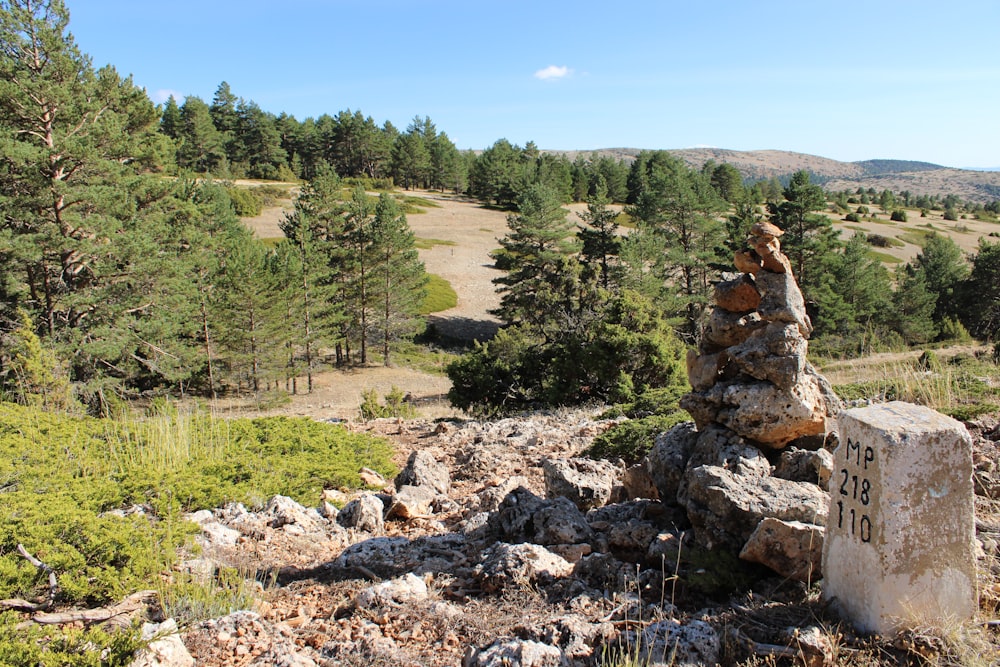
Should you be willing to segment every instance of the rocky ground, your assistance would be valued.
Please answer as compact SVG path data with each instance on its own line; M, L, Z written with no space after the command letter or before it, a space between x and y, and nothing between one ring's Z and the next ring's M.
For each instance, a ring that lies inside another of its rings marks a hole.
M726 545L706 551L691 539L691 520L674 501L632 497L643 486L621 468L575 458L611 423L577 411L489 422L380 420L352 427L390 438L397 446L402 474L395 480L369 479L379 491L345 494L331 489L310 509L278 496L258 511L232 506L191 516L202 526L203 553L184 568L209 578L221 566L235 567L263 582L250 609L182 628L180 656L144 664L251 665L581 665L674 664L989 664L1000 658L991 622L1000 604L998 560L1000 475L1000 414L969 425L975 440L981 609L978 622L950 632L910 632L892 641L855 636L823 607L816 582L740 561ZM661 437L651 455L646 496L656 496L681 466L671 461L672 445Z

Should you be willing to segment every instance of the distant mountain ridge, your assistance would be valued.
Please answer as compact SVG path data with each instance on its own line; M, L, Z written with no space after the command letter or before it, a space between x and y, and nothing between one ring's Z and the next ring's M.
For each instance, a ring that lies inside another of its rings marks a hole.
M668 150L693 168L700 169L708 160L734 165L747 181L777 178L781 180L800 170L808 171L828 191L850 190L874 188L879 191L889 189L895 192L908 191L915 195L922 194L944 196L952 193L968 201L986 203L1000 199L1000 172L951 168L929 162L891 159L873 159L854 162L845 162L823 157L789 151L772 150L739 151L717 148L687 148ZM630 162L643 150L634 148L606 148L589 151L542 151L566 156L571 162L578 156L588 157L594 154Z

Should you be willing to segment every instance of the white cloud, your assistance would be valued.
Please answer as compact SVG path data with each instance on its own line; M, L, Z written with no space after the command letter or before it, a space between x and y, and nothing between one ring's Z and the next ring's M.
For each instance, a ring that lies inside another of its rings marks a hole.
M542 80L554 79L558 79L566 77L572 73L572 70L565 66L551 65L543 69L539 70L534 73L535 77Z
M150 94L151 100L156 104L160 104L166 102L172 95L179 104L182 104L185 96L181 93L175 90L167 89L158 89Z

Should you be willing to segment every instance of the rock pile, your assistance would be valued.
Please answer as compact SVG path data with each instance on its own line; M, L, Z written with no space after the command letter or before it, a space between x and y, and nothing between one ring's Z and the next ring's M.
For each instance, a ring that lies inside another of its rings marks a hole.
M733 264L742 272L717 284L714 295L715 307L710 313L698 351L689 353L688 368L692 390L680 403L691 414L696 424L683 424L660 436L648 456L629 477L642 480L644 470L664 503L677 503L686 510L697 544L710 549L719 547L737 551L743 559L766 565L785 576L803 581L817 578L828 502L826 487L833 460L824 443L832 448L832 419L840 409L840 402L825 379L807 362L806 355L812 326L788 259L780 250L781 229L761 221L752 227L746 249L736 252Z

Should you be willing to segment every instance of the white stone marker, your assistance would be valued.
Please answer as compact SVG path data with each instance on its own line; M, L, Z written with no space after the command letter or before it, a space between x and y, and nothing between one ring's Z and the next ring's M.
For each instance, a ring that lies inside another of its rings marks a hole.
M977 604L974 544L974 492L972 478L971 438L962 423L927 408L898 401L885 404L849 410L838 415L840 443L834 455L834 472L829 484L831 501L823 549L823 596L860 631L888 634L906 627L966 620L974 614Z

